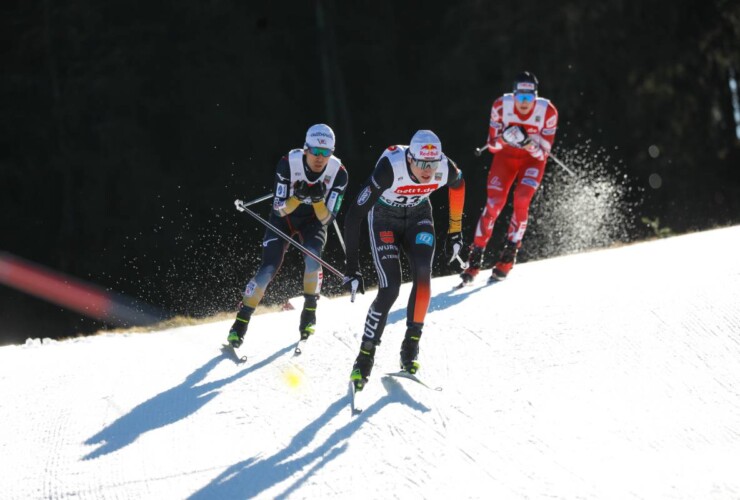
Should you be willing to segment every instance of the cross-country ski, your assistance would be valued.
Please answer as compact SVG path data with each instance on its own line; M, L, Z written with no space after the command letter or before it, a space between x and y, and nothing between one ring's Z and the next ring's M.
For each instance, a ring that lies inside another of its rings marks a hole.
M246 355L239 353L231 344L225 343L227 344L222 344L221 351L225 354L227 358L232 360L237 364L241 364L246 363L248 359Z

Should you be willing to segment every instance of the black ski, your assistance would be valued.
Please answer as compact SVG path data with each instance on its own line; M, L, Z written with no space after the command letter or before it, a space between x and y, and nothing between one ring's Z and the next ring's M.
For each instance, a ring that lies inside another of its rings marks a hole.
M235 348L230 344L223 344L221 348L222 353L237 364L241 364L247 362L247 355L239 355Z
M436 391L441 391L444 389L441 387L433 387L429 385L422 380L414 374L404 371L400 371L396 372L390 372L386 373L386 376L398 378L403 378L411 380L419 384L428 389Z

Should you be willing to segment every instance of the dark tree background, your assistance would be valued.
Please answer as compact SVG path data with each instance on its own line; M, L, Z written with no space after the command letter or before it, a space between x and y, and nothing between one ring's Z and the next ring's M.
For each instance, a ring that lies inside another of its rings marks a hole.
M318 0L297 2L175 1L7 0L1 7L2 54L0 144L0 249L147 302L172 314L202 316L233 309L243 285L257 268L262 227L232 209L234 198L252 199L269 192L276 160L289 149L302 146L306 128L317 121L331 124L338 136L337 154L350 170L349 201L387 145L407 142L419 127L437 131L446 153L460 164L468 180L465 227L468 237L483 204L489 155L476 159L471 151L484 142L492 100L510 89L513 76L526 68L539 76L542 94L559 108L560 124L554 152L577 163L583 177L596 165L628 189L623 202L631 207L627 241L654 236L659 227L674 234L740 222L740 147L735 132L729 75L740 68L740 3L725 0L628 2L624 0L496 3L487 0L382 2ZM5 343L30 337L57 337L109 327L0 285L0 333ZM265 299L274 303L299 293L300 258L292 251ZM537 244L551 228L534 217L525 242L525 259L556 255L561 249ZM559 201L546 190L568 180L551 161L539 213L543 222ZM445 233L445 195L435 195L437 232ZM341 268L341 249L332 235L325 257ZM685 265L696 273L712 250ZM339 292L337 280L327 274L325 293ZM437 263L436 274L453 273L453 269Z

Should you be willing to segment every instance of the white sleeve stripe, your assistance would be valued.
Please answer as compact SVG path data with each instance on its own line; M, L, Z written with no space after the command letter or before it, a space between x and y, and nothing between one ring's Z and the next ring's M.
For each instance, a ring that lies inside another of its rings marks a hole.
M368 218L369 236L372 256L374 261L378 276L379 282L378 284L379 288L386 288L388 285L388 279L383 269L378 252L373 226L374 214L374 207L368 212Z

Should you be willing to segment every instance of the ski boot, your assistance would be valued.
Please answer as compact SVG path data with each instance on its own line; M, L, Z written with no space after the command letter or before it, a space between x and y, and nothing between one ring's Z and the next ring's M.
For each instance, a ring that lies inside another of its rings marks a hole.
M417 325L410 325L407 329L404 339L401 346L400 355L400 367L402 371L407 372L414 375L418 370L420 366L416 360L419 352L419 342L422 332L421 327Z
M304 294L305 300L304 307L301 313L299 328L300 340L305 341L315 332L316 318L316 309L318 296L314 295Z
M516 257L518 252L519 244L507 240L500 254L499 259L493 267L489 282L494 282L503 281L513 267L516 261Z
M368 340L364 340L361 345L360 351L354 363L350 378L354 385L355 391L358 392L362 390L367 382L372 370L374 363L374 356L376 348L375 344Z
M228 343L234 348L238 348L242 345L244 336L247 330L250 319L254 309L248 306L242 305L238 313L235 321L231 327L227 339Z
M482 264L484 249L483 247L478 247L471 245L469 253L468 264L470 266L459 275L462 280L461 286L464 286L472 282L479 272Z

